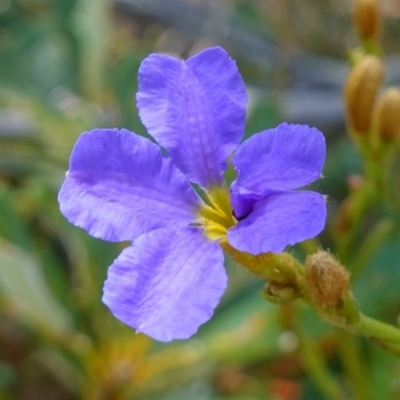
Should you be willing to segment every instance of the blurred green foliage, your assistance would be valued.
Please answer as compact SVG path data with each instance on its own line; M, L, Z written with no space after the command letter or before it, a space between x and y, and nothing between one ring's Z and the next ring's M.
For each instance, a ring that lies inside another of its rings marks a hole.
M101 302L102 287L107 268L124 246L95 240L68 223L58 210L57 193L68 166L68 157L80 132L101 126L124 127L146 136L137 114L134 97L137 87L137 70L142 59L151 51L181 49L183 56L209 43L209 38L190 38L148 15L127 13L106 0L0 0L0 399L46 400L53 399L234 400L316 400L324 397L308 375L297 352L297 339L284 320L291 311L265 302L259 292L263 284L227 259L229 288L211 321L191 340L166 345L154 342L124 326L114 318ZM368 249L366 273L356 282L355 291L361 307L371 314L393 319L400 311L399 273L400 247L399 231L395 224L381 235L379 245ZM342 129L333 129L328 139L329 153L324 173L327 178L317 184L317 189L330 195L330 215L335 216L348 191L345 177L361 170L360 157ZM235 16L242 16L251 24L263 25L280 47L285 48L285 16L292 3L242 1L221 1ZM299 308L299 329L321 349L330 369L347 391L349 385L341 363L336 333L309 310ZM369 370L375 399L399 399L399 369L393 358L367 343L361 342L361 350ZM251 86L247 136L281 121L279 85L276 92L267 92L264 86ZM239 55L239 66L243 65L245 79L250 82L265 82L260 76L273 76L279 84L281 76ZM301 260L309 250L319 246L318 242L307 242L292 250ZM334 246L331 218L321 240L328 247ZM338 12L334 17L343 21L348 15ZM306 32L298 39L307 46ZM317 48L314 34L310 49ZM345 54L330 47L329 52ZM193 6L201 2L185 1Z

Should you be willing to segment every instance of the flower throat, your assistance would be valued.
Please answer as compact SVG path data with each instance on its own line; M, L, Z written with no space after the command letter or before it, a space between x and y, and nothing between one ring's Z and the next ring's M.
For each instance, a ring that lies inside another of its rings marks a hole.
M227 230L237 224L237 221L233 215L232 208L230 204L229 193L228 189L225 187L217 187L212 188L207 191L203 191L206 203L203 203L200 207L197 214L198 214L199 218L196 224L203 227L206 237L211 240L215 240L223 238L226 234Z

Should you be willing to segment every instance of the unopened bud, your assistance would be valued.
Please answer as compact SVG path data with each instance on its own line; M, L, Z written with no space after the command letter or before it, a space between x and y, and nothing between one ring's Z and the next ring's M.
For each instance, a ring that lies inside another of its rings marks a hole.
M279 282L269 280L264 288L263 294L265 298L269 301L279 304L286 304L292 302L297 297L295 288L293 286Z
M379 36L381 31L382 21L381 14L377 0L356 0L353 13L353 19L355 27L359 36L361 40L371 39L376 40Z
M368 131L371 125L372 113L376 99L376 95L379 88L382 83L384 76L384 68L379 58L371 55L366 55L357 63L350 72L344 87L344 99L347 118L351 128L358 133L364 133Z
M397 88L391 87L384 92L377 102L374 112L374 127L381 139L388 142L391 142L400 136L400 90Z
M336 308L340 305L342 297L349 293L349 272L330 254L324 251L320 251L315 254L308 256L306 260L306 279L310 293L317 305Z

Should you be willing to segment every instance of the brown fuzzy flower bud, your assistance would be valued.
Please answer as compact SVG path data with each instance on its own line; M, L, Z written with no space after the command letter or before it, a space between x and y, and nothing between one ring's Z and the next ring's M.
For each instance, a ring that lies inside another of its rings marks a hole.
M371 55L366 55L357 63L350 72L344 87L344 96L346 115L351 128L358 133L364 133L368 131L371 125L372 113L376 99L376 95L384 77L384 68L379 58Z
M381 31L382 23L381 13L379 7L377 0L356 0L353 13L353 19L355 27L359 36L361 40L371 39L376 40L379 36Z
M386 90L379 99L374 110L374 127L381 139L390 143L400 136L400 89L393 87Z
M349 272L330 254L324 251L320 251L315 254L308 256L305 263L306 267L306 279L310 293L313 298L318 305L336 308L340 305L341 297L349 293Z

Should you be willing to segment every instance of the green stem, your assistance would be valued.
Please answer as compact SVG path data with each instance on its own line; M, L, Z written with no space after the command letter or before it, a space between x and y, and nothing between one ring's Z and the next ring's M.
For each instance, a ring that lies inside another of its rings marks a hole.
M327 367L324 356L320 348L306 336L296 331L300 342L299 354L301 362L313 381L327 399L334 400L343 400L344 397L340 387L332 375Z
M367 154L365 161L365 171L366 181L370 182L373 186L376 196L386 200L389 187L390 170L391 168L394 153L388 149L379 149L374 152L370 152L373 154Z
M374 39L365 39L363 40L362 41L362 47L365 53L374 55L378 57L381 57L382 53L382 49L379 43Z
M358 330L359 334L367 337L373 339L380 340L394 344L400 345L400 329L392 325L387 324L364 315L360 312L360 326Z
M308 304L318 312L320 316L333 325L343 329L353 334L363 336L373 340L384 342L395 345L400 345L400 329L397 327L374 319L363 314L357 309L357 305L352 296L342 297L343 303L340 308L332 309L321 308L321 306L307 300Z
M363 220L366 213L376 201L376 192L374 186L367 181L362 189L352 194L350 201L351 206L349 209L348 222L349 226L346 232L341 232L336 235L337 243L337 251L341 261L345 262L349 262L351 258L351 251L353 242L359 230L361 221Z
M342 330L338 330L338 334L340 347L340 355L344 369L351 382L354 394L357 400L372 400L370 392L371 393L369 385L368 372L365 367L366 366L361 361L360 351L357 339L349 333Z
M364 161L364 171L365 181L364 185L351 193L348 200L351 205L349 208L347 218L349 226L345 232L340 232L335 236L337 241L337 252L341 260L345 262L353 261L354 246L352 246L357 236L360 232L360 227L364 218L366 213L379 203L389 205L389 182L391 167L394 156L394 150L390 147L384 147L376 145L372 140L377 134L371 131L368 134L369 140L358 143L360 152Z
M400 358L400 346L399 344L395 344L392 342L386 342L378 340L374 340L374 341L378 346L387 351Z
M296 334L299 343L297 352L300 361L304 369L308 374L315 385L325 397L330 400L342 400L345 398L341 388L327 365L325 355L319 343L311 339L309 335L304 331L298 319L299 315L299 304L292 303L290 304L281 306L278 310L278 320L283 329L292 331Z

